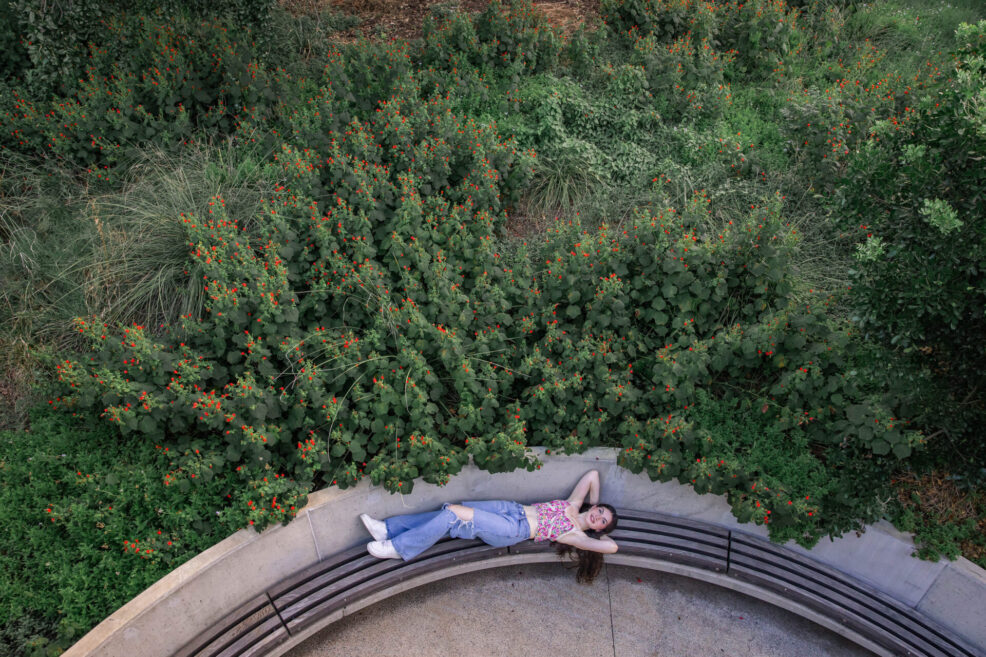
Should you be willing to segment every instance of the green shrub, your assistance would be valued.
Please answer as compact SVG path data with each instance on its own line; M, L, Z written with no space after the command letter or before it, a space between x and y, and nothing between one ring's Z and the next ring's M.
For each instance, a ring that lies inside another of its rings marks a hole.
M242 223L224 213L220 198L204 217L186 216L186 229L208 298L203 319L185 318L182 329L157 338L138 325L121 329L85 322L78 327L92 341L92 355L59 363L60 407L96 410L119 428L184 453L194 446L213 445L210 457L235 468L245 485L233 493L223 517L262 524L287 519L319 481L349 486L367 474L391 490L410 490L415 478L444 483L470 456L490 471L537 466L524 451L529 442L574 452L595 444L624 444L626 465L662 478L684 477L702 449L688 411L702 392L724 401L768 399L777 432L802 432L815 449L834 453L906 456L923 438L899 426L887 409L863 395L845 375L846 335L829 327L823 298L804 306L793 301L786 272L793 242L776 203L751 207L749 215L717 223L701 194L682 210L640 211L622 233L581 234L562 221L537 251L546 258L541 264L497 249L491 235L503 218L499 206L525 161L491 131L453 118L433 99L411 112L395 99L370 124L351 123L347 141L334 143L328 157L286 148L279 158L289 184L269 200L258 245L242 244ZM816 518L807 506L785 531L807 544L846 527L846 515ZM776 497L746 497L736 510L775 509ZM750 472L741 453L730 463L736 472Z
M74 0L38 5L30 0L11 0L3 3L2 15L10 20L0 22L8 30L6 40L20 45L5 53L10 64L22 64L16 68L4 69L26 84L32 94L45 101L53 93L63 93L74 89L78 79L84 78L90 65L88 48L93 44L113 47L114 41L105 28L121 15L156 17L165 23L195 22L222 17L230 23L263 35L273 4L270 0L179 0L124 2L117 0Z
M20 37L15 9L10 2L1 2L0 7L0 82L10 81L28 67L30 61L28 52Z
M762 78L782 68L784 59L799 57L803 40L798 11L792 8L783 0L753 0L716 3L705 0L603 0L601 10L604 20L616 34L631 35L631 39L650 39L662 46L676 44L673 48L691 50L691 46L679 45L693 42L701 55L721 53L737 61L731 70L733 79Z
M305 34L300 20L282 45L268 50L213 20L167 23L166 14L108 22L115 39L93 44L94 68L70 97L51 101L18 83L2 96L6 157L16 175L2 177L4 275L14 282L1 297L26 335L64 336L64 316L78 313L73 348L48 361L57 383L51 406L101 422L73 475L47 454L41 525L61 540L89 546L99 521L134 567L121 589L93 594L98 604L59 629L49 609L75 609L85 592L123 573L110 558L89 584L69 566L59 566L79 592L63 592L50 580L31 580L39 601L2 630L10 644L66 640L186 557L159 538L172 532L190 553L238 528L288 521L316 486L351 486L365 476L390 491L410 491L416 480L445 484L469 459L491 472L539 466L527 445L573 453L598 444L619 447L622 466L727 497L738 519L766 524L773 538L810 544L880 516L888 472L920 454L930 405L941 408L928 370L869 345L843 314L845 297L818 292L813 276L840 293L845 288L839 239L821 242L825 219L811 192L834 188L847 169L862 177L869 157L877 176L859 187L859 211L899 164L909 182L932 179L944 147L906 143L905 132L921 124L910 96L943 75L930 72L908 90L873 47L844 44L841 9L816 22L781 3L603 2L610 31L577 34L565 45L528 3L494 4L477 18L436 10L418 43L322 43L332 20ZM905 221L952 241L978 229L957 194L932 186L906 204ZM560 215L542 234L506 239L510 209L520 204ZM896 245L893 235L875 232L856 269L870 276ZM131 536L102 518L111 502L132 511L143 534ZM791 55L818 57L851 53L830 70L798 71ZM976 91L950 109L974 123L983 103ZM177 156L141 160L140 153L184 141L194 145ZM17 434L7 448L39 452L47 448ZM223 148L203 146L210 131L230 138ZM37 419L35 433L62 431L55 421ZM19 580L9 586L11 601L32 593ZM65 165L88 165L92 175L78 180ZM764 85L740 90L735 105L730 81ZM24 489L22 469L3 473ZM138 259L154 263L154 276L136 266ZM168 45L167 62L149 37ZM68 564L65 547L51 557ZM183 71L168 70L172 53Z
M528 195L529 208L536 213L547 215L558 213L568 214L576 207L584 207L590 195L600 193L600 188L606 185L606 178L599 173L604 157L593 145L577 140L568 139L544 153L538 158Z
M69 96L53 99L15 87L0 100L2 104L0 151L38 158L54 156L72 167L85 168L96 181L116 176L115 165L128 157L129 149L149 142L171 147L188 142L195 128L226 134L232 133L239 114L263 115L277 98L265 71L259 66L249 32L233 31L220 21L174 21L164 15L109 18L100 28L106 45L90 42L86 70L73 84Z
M228 535L230 530L216 514L228 491L228 473L215 477L211 483L192 487L175 485L187 480L188 465L180 465L149 441L121 438L116 431L82 419L47 411L34 414L30 432L0 432L0 514L5 529L0 550L3 578L0 596L0 644L5 654L56 654L50 651L67 648L86 631L177 566Z
M611 30L623 34L634 31L644 36L654 36L659 42L668 43L687 35L698 41L710 39L715 35L719 27L720 15L724 8L716 3L705 0L601 0L601 14L604 21Z
M543 15L535 9L529 0L511 0L506 6L499 0L494 0L474 20L461 11L450 15L433 12L427 17L423 26L424 45L421 55L422 65L450 70L462 68L501 71L514 75L527 75L551 70L560 59L561 41Z
M986 21L977 26L963 25L957 33L960 44L954 78L938 92L910 106L904 130L897 130L890 121L877 124L840 180L842 228L854 236L860 248L852 279L855 319L863 331L887 345L921 357L927 367L937 371L943 399L933 426L946 428L953 442L961 437L962 451L969 450L977 463L985 462L977 432L982 418L981 394L977 392L985 360L980 337L986 332L986 284L979 264L986 255L986 233L975 217L979 216L981 191L986 187L986 174L978 162L986 151L986 115L980 109L986 96L980 72L986 48Z
M803 527L805 518L824 518L822 523L844 532L863 528L864 524L880 519L889 486L890 462L866 458L858 445L847 445L838 450L820 451L803 424L782 431L768 412L758 408L753 400L734 404L714 400L702 393L694 411L696 430L708 438L701 463L697 463L690 474L706 478L704 485L694 484L699 491L725 492L741 521L762 513L774 540L813 540ZM730 479L737 474L731 465L737 461L743 462L746 475L740 483ZM750 507L748 499L775 498ZM701 465L719 463L714 469Z
M736 53L735 71L738 79L757 79L767 77L785 68L785 60L796 61L801 58L804 45L803 29L798 11L791 8L785 0L746 0L741 2L735 0L722 11L724 15L717 35L722 49Z
M117 191L102 193L51 167L33 167L21 160L5 160L21 174L5 180L0 188L0 233L5 237L0 272L6 283L0 294L0 323L39 350L49 346L65 347L82 344L71 322L74 317L98 316L108 323L137 324L153 327L172 323L184 315L200 316L203 304L203 280L189 267L187 238L181 214L207 211L216 194L230 195L229 210L238 215L255 216L265 195L272 193L275 183L257 148L236 149L227 146L187 147L179 152L143 151L118 172L123 184ZM246 221L248 239L254 226Z
M720 52L711 47L709 37L697 43L689 32L667 45L652 34L644 36L632 30L629 34L633 45L632 63L638 63L642 67L650 93L655 99L656 110L671 121L683 121L685 117L702 118L713 117L719 114L730 101L731 92L728 85L724 80L724 70L734 57L732 52Z

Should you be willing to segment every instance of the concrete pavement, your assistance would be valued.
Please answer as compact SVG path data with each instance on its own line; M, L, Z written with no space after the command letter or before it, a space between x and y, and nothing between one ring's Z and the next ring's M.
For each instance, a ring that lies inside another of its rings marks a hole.
M794 614L736 592L693 579L655 571L621 566L607 566L592 586L576 585L573 574L557 564L533 564L471 573L413 589L358 612L326 628L287 653L287 657L445 657L552 656L631 657L861 657L872 654L837 635Z

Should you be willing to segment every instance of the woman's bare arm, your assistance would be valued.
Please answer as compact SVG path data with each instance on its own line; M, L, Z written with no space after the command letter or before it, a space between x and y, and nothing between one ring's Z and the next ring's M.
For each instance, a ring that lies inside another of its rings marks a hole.
M580 549L609 554L616 553L618 549L617 543L608 536L604 535L598 539L591 538L580 532L571 532L558 538L557 542L563 543Z
M580 508L588 495L588 502L593 505L597 504L599 500L600 488L599 474L597 470L590 470L579 481L568 498L568 502L576 508L576 510Z

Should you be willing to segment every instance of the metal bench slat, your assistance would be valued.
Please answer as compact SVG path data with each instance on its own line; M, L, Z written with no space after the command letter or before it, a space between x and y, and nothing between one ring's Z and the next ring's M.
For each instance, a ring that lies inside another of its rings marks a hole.
M301 584L293 588L271 596L275 606L282 614L296 602L331 587L335 586L338 582L355 575L370 576L378 576L400 568L400 564L393 561L383 561L364 552L360 557L341 563L334 568L326 569L314 576L306 577Z
M710 564L717 570L725 570L727 565L728 543L717 546L694 542L688 539L662 533L633 531L618 529L613 532L613 536L620 546L620 552L631 552L645 556L653 554L665 560L681 562L686 561L696 561Z
M851 626L862 634L897 650L908 648L908 653L941 657L950 657L953 653L945 651L911 629L914 619L887 606L847 593L836 586L818 578L801 577L776 564L764 564L757 560L752 560L734 551L731 555L729 575L737 579L748 581L764 588L782 593L785 598L794 599L830 617L837 617L842 624Z
M365 545L359 545L323 559L279 582L268 591L272 599L277 599L289 591L304 587L306 583L338 567L343 567L347 564L357 561L368 555Z
M275 607L287 623L303 609L316 604L334 595L338 591L362 582L389 576L389 581L398 582L405 578L403 571L407 570L411 565L424 560L432 560L444 557L451 563L455 560L455 554L477 546L489 547L479 541L444 540L424 552L413 560L406 562L388 559L382 560L371 556L362 548L359 557L342 563L321 573L316 577L306 577L303 585L272 598Z
M615 537L628 531L634 531L662 536L675 537L682 540L686 540L698 545L703 545L715 548L727 548L729 543L728 534L720 535L714 535L703 532L698 532L676 526L636 519L625 519L621 518L617 529L611 534Z
M821 586L836 594L852 598L859 603L899 625L906 626L916 625L922 632L921 636L931 635L926 641L934 645L945 646L956 655L975 655L972 649L952 639L948 632L910 607L863 583L855 580L843 573L803 555L786 550L760 539L734 534L731 557L734 564L746 560L751 566L761 561L767 561L771 568L778 569L788 574L782 576L789 582L806 581L815 586Z
M266 628L261 633L283 628L276 614L276 610L266 595L262 594L246 602L225 617L218 623L201 633L178 652L174 657L217 657L242 637L253 632L262 626ZM275 625L271 629L266 627L271 621Z
M619 525L623 526L624 520L638 521L675 528L681 531L703 534L720 539L726 539L731 534L729 530L712 524L701 521L692 520L657 511L631 510L618 509Z
M239 635L234 642L226 646L219 653L214 653L215 657L244 657L245 655L256 654L256 646L261 645L272 646L289 638L289 634L279 619L275 614L251 629Z
M443 569L455 564L479 561L507 554L507 548L496 548L480 543L461 549L434 554L425 553L401 566L397 577L379 576L360 577L356 576L340 582L316 596L312 596L282 613L290 631L294 633L347 606L396 584Z

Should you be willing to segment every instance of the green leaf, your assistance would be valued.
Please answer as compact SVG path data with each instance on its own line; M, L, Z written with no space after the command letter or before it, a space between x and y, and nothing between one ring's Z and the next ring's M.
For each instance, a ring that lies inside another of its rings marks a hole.
M866 406L860 405L850 405L846 410L846 417L855 425L861 425L865 421L868 414L868 410Z
M872 447L872 452L876 455L885 455L889 453L891 448L890 444L886 440L878 439L873 442Z
M365 449L363 445L356 443L350 444L349 450L354 460L362 462L366 457L366 453Z
M785 340L785 346L790 349L794 350L798 350L802 348L806 343L806 339L802 334L798 333L790 336Z
M893 452L895 456L901 459L904 459L910 456L912 451L911 447L906 443L898 443L893 446Z

